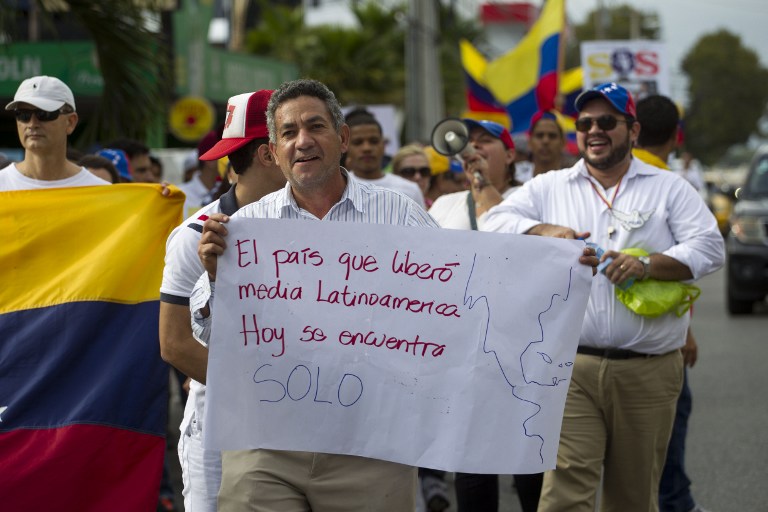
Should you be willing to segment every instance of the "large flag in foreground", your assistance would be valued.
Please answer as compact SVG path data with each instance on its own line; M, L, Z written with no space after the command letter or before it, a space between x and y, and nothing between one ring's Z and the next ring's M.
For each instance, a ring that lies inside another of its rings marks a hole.
M165 241L171 229L181 221L182 193L175 191L165 199L154 185L121 185L115 186L0 192L0 230L6 238L0 246L0 459L3 468L0 480L0 506L3 510L120 511L150 511L156 508L165 447L168 368L159 356L158 331L159 296Z
M555 108L555 99L558 92L558 74L562 33L564 26L564 0L547 0L539 18L526 35L515 48L488 64L485 74L485 81L496 100L505 105L512 122L512 133L521 133L529 131L531 117L537 112Z

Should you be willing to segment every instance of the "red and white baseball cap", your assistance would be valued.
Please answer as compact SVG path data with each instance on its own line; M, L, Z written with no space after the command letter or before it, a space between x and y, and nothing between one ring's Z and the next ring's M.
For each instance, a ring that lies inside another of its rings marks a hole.
M199 157L200 160L217 160L240 148L252 140L258 138L264 138L268 136L268 131L266 119L266 109L273 90L260 90L255 92L241 94L230 98L227 105L227 113L222 138L214 146Z

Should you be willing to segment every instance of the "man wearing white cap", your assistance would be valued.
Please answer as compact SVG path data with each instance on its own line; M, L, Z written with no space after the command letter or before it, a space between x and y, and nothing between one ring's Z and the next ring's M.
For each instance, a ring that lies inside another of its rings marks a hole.
M11 164L0 171L0 191L103 185L110 183L93 175L86 169L68 161L66 157L67 145L67 138L74 130L78 121L73 94L68 86L56 77L38 76L24 80L20 85L12 101L5 108L14 113L20 142L25 151L24 158L21 162Z
M202 161L214 161L227 155L239 180L220 199L204 207L174 230L168 240L161 292L160 321L160 341L162 357L192 379L184 416L180 429L179 455L182 471L185 510L200 511L215 511L221 476L221 453L202 449L202 421L204 416L205 388L208 348L193 338L190 322L189 299L194 285L204 270L197 253L203 222L214 213L234 214L238 209L284 186L286 180L269 151L265 108L273 91L261 90L229 98L224 131L221 139L199 157Z

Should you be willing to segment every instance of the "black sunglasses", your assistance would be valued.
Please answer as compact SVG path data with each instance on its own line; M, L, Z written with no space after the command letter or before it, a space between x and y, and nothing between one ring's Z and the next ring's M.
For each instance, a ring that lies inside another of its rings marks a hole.
M401 168L398 172L401 176L410 178L415 176L417 172L422 177L427 177L431 175L431 171L429 167L404 167L406 168Z
M51 111L47 111L40 109L31 110L29 109L24 109L20 110L18 109L13 111L16 119L22 122L29 122L34 114L40 122L47 122L55 120L61 115L59 114L71 113L69 112L62 112L61 110Z
M629 122L624 119L619 119L610 115L603 115L596 118L588 117L579 118L575 122L576 130L580 132L588 132L591 128L594 122L596 122L599 129L605 131L609 131L615 129L618 122Z

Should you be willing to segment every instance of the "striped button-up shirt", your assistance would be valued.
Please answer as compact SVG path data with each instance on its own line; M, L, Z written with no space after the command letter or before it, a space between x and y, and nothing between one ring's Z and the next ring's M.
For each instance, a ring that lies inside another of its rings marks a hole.
M345 174L347 185L341 198L322 219L299 207L294 199L289 182L284 188L240 209L234 216L250 218L297 219L396 225L418 227L439 227L432 217L411 199L399 192L379 187L360 180L350 179L345 169L341 171ZM210 336L211 317L203 318L199 311L207 304L212 307L213 288L208 281L207 273L204 273L195 286L190 299L193 332L198 340L207 344Z

